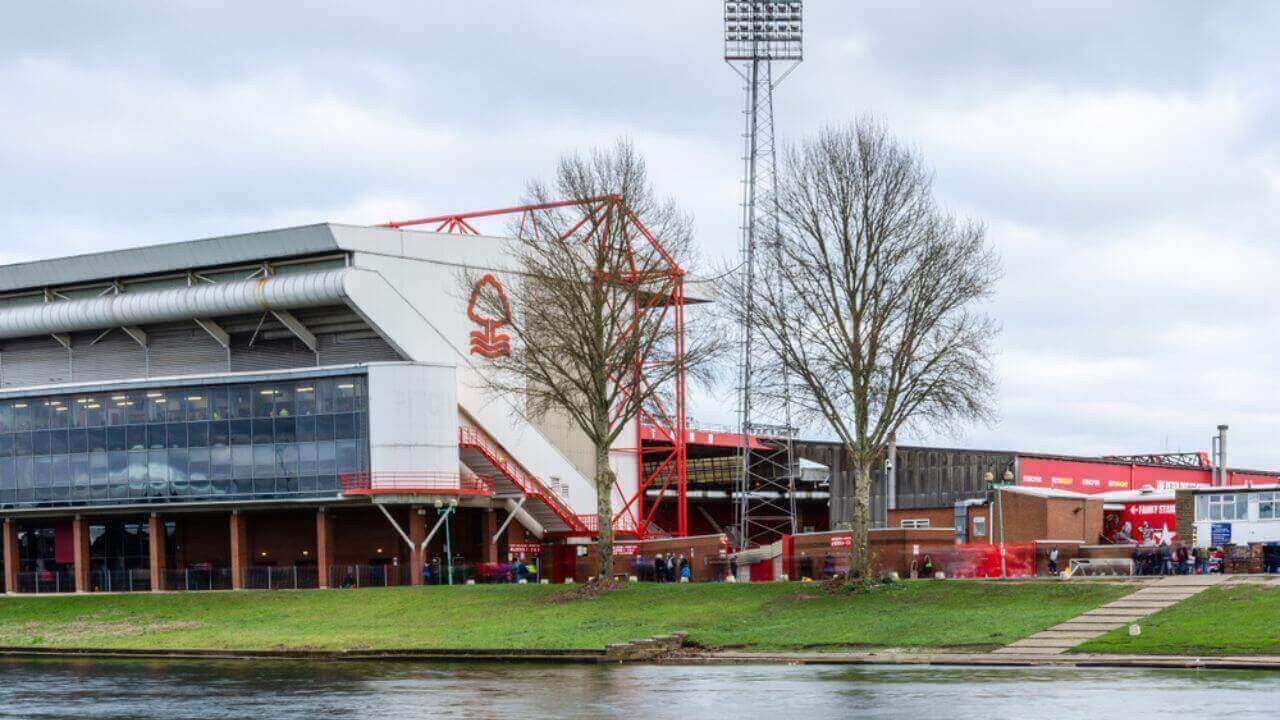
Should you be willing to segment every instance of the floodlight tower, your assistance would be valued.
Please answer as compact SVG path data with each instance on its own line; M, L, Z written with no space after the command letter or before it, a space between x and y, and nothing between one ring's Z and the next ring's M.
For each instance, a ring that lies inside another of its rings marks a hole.
M743 317L750 318L751 289L755 276L755 254L760 243L777 237L778 216L774 199L776 192L776 158L774 112L774 90L802 62L803 5L800 0L726 0L724 16L725 60L745 82L744 166L741 251L745 310ZM752 400L753 329L748 321L740 330L738 418L742 441L736 505L737 545L740 550L761 542L772 542L778 535L796 533L795 481L798 474L793 455L789 397L784 398L785 416L781 425L766 426L758 422ZM752 449L752 436L769 436L768 449Z

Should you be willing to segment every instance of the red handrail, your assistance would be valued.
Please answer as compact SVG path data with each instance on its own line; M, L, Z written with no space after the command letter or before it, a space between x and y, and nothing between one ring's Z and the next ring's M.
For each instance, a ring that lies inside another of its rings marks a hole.
M475 428L464 425L459 427L459 445L476 447L494 465L498 468L527 495L540 499L547 504L556 515L575 532L590 532L579 516L574 514L558 495L549 489L538 479L513 460L503 451L490 442L483 432Z
M420 493L488 496L492 494L492 483L481 476L465 476L461 474L438 471L388 471L384 472L364 472L343 474L341 478L343 493L348 495L399 493Z

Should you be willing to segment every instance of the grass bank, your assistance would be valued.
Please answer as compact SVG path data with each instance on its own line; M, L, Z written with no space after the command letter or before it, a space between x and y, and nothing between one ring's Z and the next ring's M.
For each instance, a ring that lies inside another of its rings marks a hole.
M1107 634L1076 648L1075 652L1148 654L1157 655L1245 655L1280 654L1280 588L1248 584L1236 586L1209 588L1191 598L1151 616L1140 623L1141 634L1130 637L1127 627Z
M521 649L586 649L679 630L688 632L690 641L706 647L739 647L755 650L861 647L984 648L1000 645L1057 623L1124 594L1130 590L1104 583L1009 583L913 581L901 583L856 596L829 596L813 584L766 584L632 585L596 599L553 604L547 599L565 589L554 586L476 586L445 588L396 588L320 591L232 592L0 598L0 646L136 649L407 649L466 648Z

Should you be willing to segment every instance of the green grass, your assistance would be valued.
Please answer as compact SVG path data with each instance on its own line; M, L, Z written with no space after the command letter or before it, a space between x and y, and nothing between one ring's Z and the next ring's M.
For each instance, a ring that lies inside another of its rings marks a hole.
M1075 648L1076 652L1170 655L1239 655L1280 653L1280 588L1251 585L1228 587L1212 587L1140 622L1141 634L1131 637L1126 626Z
M1103 583L1011 583L914 581L883 587L855 596L830 596L814 584L718 584L629 586L597 599L552 604L546 599L565 588L553 586L486 586L309 591L193 593L0 598L0 645L97 648L319 649L410 648L592 648L674 631L690 632L689 641L708 647L743 647L755 650L857 647L992 647L1028 635L1127 593L1127 589Z

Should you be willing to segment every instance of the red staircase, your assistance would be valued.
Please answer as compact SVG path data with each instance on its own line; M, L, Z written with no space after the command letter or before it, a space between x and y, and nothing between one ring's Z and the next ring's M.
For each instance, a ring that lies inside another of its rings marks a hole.
M492 491L494 495L523 496L527 498L523 509L536 519L550 535L592 537L595 517L590 528L583 516L576 515L560 497L522 467L482 430L463 424L459 429L459 455L461 462L480 477L492 479Z

